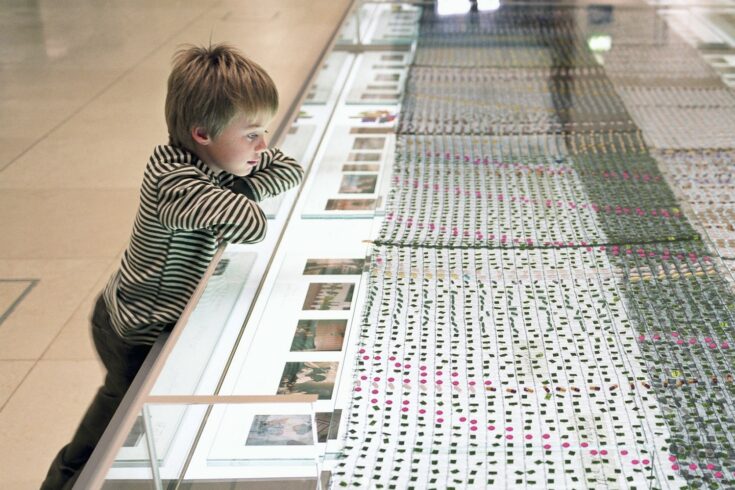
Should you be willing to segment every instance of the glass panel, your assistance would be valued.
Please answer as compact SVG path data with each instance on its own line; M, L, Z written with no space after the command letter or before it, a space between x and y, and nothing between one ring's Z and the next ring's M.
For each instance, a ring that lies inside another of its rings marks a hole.
M304 102L305 105L317 105L326 104L328 100L334 91L339 88L336 83L341 71L345 65L351 58L348 53L340 51L333 51L328 55L319 72L316 78L305 97Z
M126 437L104 481L102 490L155 490L161 487L161 482L158 476L158 467L153 468L149 450L149 439L142 411L137 416L133 425Z
M152 391L152 395L192 394L213 393L221 371L219 367L226 359L214 355L221 338L232 318L233 309L237 306L237 299L246 283L257 256L255 252L243 252L227 250L220 260L182 334L170 355L163 370ZM238 330L242 304L234 321Z
M220 484L242 483L263 480L271 484L288 479L302 483L295 488L314 488L321 466L324 446L317 442L320 436L313 403L307 402L293 403L277 401L278 397L271 397L272 402L261 402L213 405L201 404L146 404L135 423L106 478L104 489L156 489L183 482L185 488L209 488L214 479ZM173 433L168 429L176 425L180 429Z

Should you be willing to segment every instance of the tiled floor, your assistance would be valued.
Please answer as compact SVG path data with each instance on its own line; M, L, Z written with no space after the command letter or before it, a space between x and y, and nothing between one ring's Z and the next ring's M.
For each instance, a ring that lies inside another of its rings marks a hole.
M0 138L0 398L0 488L37 489L55 452L67 441L103 376L90 342L87 323L93 300L115 267L124 248L134 215L142 170L153 145L166 141L163 104L171 54L182 43L202 44L225 41L237 46L268 69L279 87L282 103L274 128L290 106L349 5L349 0L274 0L266 3L252 0L202 0L197 2L129 0L125 2L6 0L0 10Z

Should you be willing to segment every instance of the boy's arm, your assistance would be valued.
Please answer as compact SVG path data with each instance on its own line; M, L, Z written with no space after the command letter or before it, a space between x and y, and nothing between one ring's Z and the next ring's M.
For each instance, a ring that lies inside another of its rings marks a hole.
M242 194L257 202L281 193L297 185L302 181L304 174L303 168L296 163L294 159L286 156L278 149L270 148L261 154L261 161L246 177L235 177L232 186L232 190L237 193Z
M211 229L220 241L235 243L254 243L264 239L267 227L267 220L263 212L257 204L244 196L222 188L209 181L206 177L192 168L181 168L162 176L158 181L157 209L160 223L170 231Z

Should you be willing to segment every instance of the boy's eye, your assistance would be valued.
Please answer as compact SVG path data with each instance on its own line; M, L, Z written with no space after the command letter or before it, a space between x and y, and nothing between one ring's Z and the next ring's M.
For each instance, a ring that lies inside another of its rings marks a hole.
M258 134L256 133L252 133L247 135L247 139L251 141L255 141L258 137Z

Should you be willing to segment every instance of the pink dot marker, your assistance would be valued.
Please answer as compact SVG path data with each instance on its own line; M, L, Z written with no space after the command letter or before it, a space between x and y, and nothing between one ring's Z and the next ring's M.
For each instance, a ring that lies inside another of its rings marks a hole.
M419 414L423 414L422 415L426 413L426 410L422 408L423 409L419 409Z
M513 439L513 435L512 434L508 434L507 436L506 434L506 439L511 440Z
M442 418L437 418L436 421L438 423L443 423L444 419Z
M489 425L488 428L489 431L491 431L495 430L495 426L493 425Z
M643 465L647 465L651 462L647 459L644 459L641 461Z
M551 449L551 445L549 444L545 444L543 447L544 449L549 450Z
M550 438L550 434L546 433L542 435L543 439L548 439Z
M570 447L570 444L568 442L564 442L562 445L562 447L566 448Z
M626 450L622 450L621 453L621 455L626 456L628 453L628 451Z
M706 467L708 470L712 470L715 469L715 465L711 463L706 466Z
M530 440L534 437L530 434L527 434L525 437L526 440Z
M698 468L697 464L693 463L689 465L689 469L692 470L696 470Z
M443 415L444 411L443 413L443 410L437 410L436 413L438 415Z
M673 470L678 471L680 468L681 467L677 464L673 464L671 467Z

